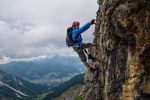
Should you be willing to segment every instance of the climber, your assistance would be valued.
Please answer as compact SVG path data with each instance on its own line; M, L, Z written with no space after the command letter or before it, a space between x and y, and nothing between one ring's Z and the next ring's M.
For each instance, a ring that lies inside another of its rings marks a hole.
M96 68L87 62L86 54L88 55L88 59L90 59L94 62L96 59L96 58L92 56L91 51L92 53L92 46L97 46L91 43L84 43L82 42L82 38L81 33L85 32L91 25L95 24L95 19L92 20L80 28L80 23L78 21L74 21L72 24L72 27L68 28L67 33L68 36L70 33L70 38L71 38L69 41L69 35L67 40L66 38L66 42L68 46L72 46L75 51L76 51L84 65L91 71L95 71L96 69ZM88 49L88 51L85 50Z

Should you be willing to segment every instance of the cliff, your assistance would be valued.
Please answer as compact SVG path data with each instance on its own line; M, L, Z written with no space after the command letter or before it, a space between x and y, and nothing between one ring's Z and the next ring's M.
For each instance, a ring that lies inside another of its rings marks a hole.
M96 44L101 45L93 50L93 55L97 57L99 60L97 63L98 70L93 73L89 72L86 73L85 83L86 83L84 88L83 93L84 100L150 100L150 0L98 0L99 8L97 12L95 31L94 33L95 37L93 42Z

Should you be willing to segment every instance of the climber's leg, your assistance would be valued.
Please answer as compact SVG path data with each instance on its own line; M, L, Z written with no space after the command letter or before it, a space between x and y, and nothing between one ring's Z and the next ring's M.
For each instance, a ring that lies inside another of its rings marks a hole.
M83 49L88 48L93 46L93 44L91 43L84 43L82 46Z
M89 70L93 72L97 70L98 69L94 66L96 65L92 66L90 66L92 65L87 62L83 62L83 63Z
M92 46L88 47L88 54L91 54L92 52L92 47L90 47Z
M87 60L86 56L82 48L80 47L74 47L73 45L73 49L76 51L84 65L89 69L93 68L93 66L90 66L92 65L88 63Z
M88 48L94 46L98 46L100 45L89 43L83 43L82 48L85 48L83 49Z
M87 49L86 48L88 49L87 56L88 54L88 59L90 59L94 62L97 58L93 57L92 52L92 48L93 44L91 43L84 43L82 46L83 49Z
M92 67L88 62L83 62L83 63L87 68L88 69L90 70Z

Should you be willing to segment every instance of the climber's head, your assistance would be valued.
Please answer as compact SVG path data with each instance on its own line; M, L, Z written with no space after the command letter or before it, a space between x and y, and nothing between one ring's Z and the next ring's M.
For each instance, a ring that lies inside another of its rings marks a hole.
M79 28L80 27L80 23L78 21L74 21L72 24L72 27L75 28Z

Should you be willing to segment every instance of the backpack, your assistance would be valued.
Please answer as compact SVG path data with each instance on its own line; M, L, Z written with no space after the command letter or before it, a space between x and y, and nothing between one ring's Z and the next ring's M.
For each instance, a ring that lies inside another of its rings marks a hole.
M66 41L66 45L69 47L73 46L73 44L80 42L82 42L77 40L73 41L72 36L72 32L73 28L71 27L70 26L67 30ZM80 34L76 34L78 35L74 38L77 39Z
M72 29L73 31L72 27L69 27L67 30L66 40L66 44L68 47L73 46L74 43L72 39Z

